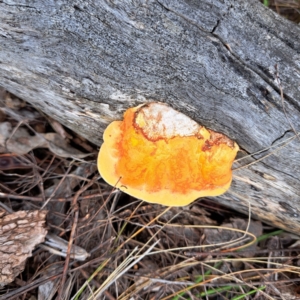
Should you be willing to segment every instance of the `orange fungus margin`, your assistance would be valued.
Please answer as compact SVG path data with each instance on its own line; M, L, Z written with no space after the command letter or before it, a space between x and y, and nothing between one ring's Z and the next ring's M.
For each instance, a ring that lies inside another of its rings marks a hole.
M188 205L197 198L207 196L216 196L224 193L230 186L232 178L231 166L239 149L237 144L224 135L205 128L183 114L162 103L152 102L128 109L125 113L123 121L114 121L106 129L104 133L104 142L100 150L98 158L98 169L104 180L128 194L137 198L150 202L170 206L181 206Z

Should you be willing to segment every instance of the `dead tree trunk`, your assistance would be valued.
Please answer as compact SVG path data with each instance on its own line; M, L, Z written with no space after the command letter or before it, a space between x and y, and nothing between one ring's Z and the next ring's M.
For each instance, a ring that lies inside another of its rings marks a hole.
M98 1L94 0L78 1L63 0L58 2L53 0L25 1L4 0L0 2L0 85L53 117L100 146L104 128L112 120L119 119L126 108L151 100L165 101L207 127L226 134L241 146L241 156L253 155L236 163L232 187L229 192L215 200L247 214L249 206L254 217L297 233L300 229L300 139L295 137L291 126L300 131L300 90L299 86L300 70L300 28L276 15L254 0L210 0L192 1L182 0ZM284 102L280 96L280 89L276 80L276 64L278 69L284 95ZM249 162L254 164L240 169Z

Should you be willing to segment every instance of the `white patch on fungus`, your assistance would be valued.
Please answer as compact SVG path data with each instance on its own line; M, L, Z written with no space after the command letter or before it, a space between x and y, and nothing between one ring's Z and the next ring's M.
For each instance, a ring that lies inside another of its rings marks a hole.
M161 138L168 139L172 138L176 136L193 136L198 134L201 127L199 124L187 116L162 103L154 102L147 105L143 105L137 112L135 122L136 126L142 130L144 135L150 139L154 139Z

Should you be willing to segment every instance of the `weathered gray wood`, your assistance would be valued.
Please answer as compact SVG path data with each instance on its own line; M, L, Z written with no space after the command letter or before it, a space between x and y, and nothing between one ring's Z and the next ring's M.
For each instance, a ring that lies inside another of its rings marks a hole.
M7 89L99 145L104 128L112 120L119 119L126 108L151 100L166 102L211 129L222 132L238 142L242 150L241 157L271 147L294 135L284 113L278 85L275 79L275 64L278 66L285 97L284 105L290 120L298 132L300 128L300 38L300 30L298 26L283 19L265 8L257 0L201 0L197 1L179 0L120 1L20 0L5 0L0 2L0 84ZM246 213L250 204L252 216L297 233L300 229L300 140L295 138L281 150L248 167L237 170L231 190L215 200ZM275 147L236 163L236 168L269 154Z

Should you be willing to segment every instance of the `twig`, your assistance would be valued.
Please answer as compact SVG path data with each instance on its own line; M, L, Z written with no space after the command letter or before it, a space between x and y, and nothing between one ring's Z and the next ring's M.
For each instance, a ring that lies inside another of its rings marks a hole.
M91 181L80 189L76 194L73 199L72 204L72 209L74 213L74 220L73 222L69 240L67 254L63 271L63 273L60 286L58 293L57 299L59 300L62 299L62 295L64 286L66 280L69 264L70 258L72 245L74 240L77 227L78 219L78 213L79 215L77 201L80 195L89 188L89 187L93 185L98 178L97 174Z

